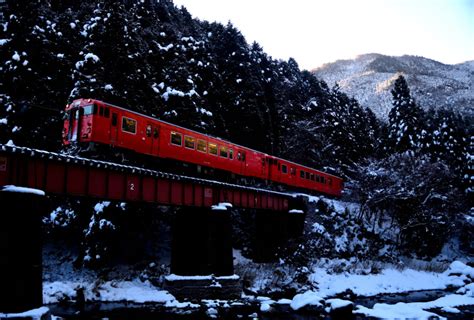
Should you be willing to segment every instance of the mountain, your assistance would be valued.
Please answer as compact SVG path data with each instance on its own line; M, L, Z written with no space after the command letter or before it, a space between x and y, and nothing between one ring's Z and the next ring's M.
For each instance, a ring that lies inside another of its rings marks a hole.
M337 82L342 91L355 98L364 106L370 107L380 118L386 119L392 106L392 97L390 91L393 87L393 83L400 73L406 78L413 97L425 109L432 108L442 108L453 109L469 116L474 116L474 60L454 65L448 65L423 57L406 55L399 57L389 56L378 54L363 54L352 60L339 60L333 63L328 63L311 71L315 76L327 82L330 87Z

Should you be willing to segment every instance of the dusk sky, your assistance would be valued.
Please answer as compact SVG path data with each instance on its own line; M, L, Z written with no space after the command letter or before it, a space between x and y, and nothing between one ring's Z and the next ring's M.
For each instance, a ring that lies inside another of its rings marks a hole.
M359 54L370 53L378 53L390 55L400 55L407 54L424 56L444 63L453 64L474 59L474 0L289 0L173 0L177 6L184 5L193 16L202 20L217 21L225 24L230 20L242 33L249 43L256 41L275 59L295 58L302 69L311 69L335 60L353 58Z

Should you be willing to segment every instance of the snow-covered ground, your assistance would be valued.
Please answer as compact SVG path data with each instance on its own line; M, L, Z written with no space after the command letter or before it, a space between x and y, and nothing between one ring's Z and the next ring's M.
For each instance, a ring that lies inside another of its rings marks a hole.
M298 309L308 304L320 302L329 297L335 296L348 290L359 296L376 296L382 294L427 290L457 288L455 293L448 293L444 296L433 301L427 302L400 303L394 304L375 304L372 309L357 305L355 312L369 316L388 318L427 318L436 314L424 310L439 308L446 312L460 312L456 307L468 305L474 305L474 268L470 267L459 261L454 261L445 272L439 273L420 271L409 269L402 270L386 269L379 274L361 275L344 273L340 274L330 274L324 269L316 268L309 278L317 286L317 290L310 290L295 296L291 305L293 309Z
M242 295L243 303L260 303L260 312L270 312L275 305L288 304L294 311L309 306L326 307L326 311L353 303L348 300L333 298L349 290L358 296L376 296L382 294L407 292L411 291L453 288L454 292L448 292L443 296L432 301L424 302L401 303L391 304L377 303L372 308L356 305L354 312L362 315L386 318L428 318L437 314L432 309L438 309L448 313L459 313L459 306L474 305L474 268L470 267L459 261L454 261L445 272L439 273L413 270L409 269L401 270L387 269L378 274L370 275L359 275L346 273L338 274L331 274L321 268L315 268L309 279L315 288L295 295L289 299L273 300L267 297ZM179 301L171 294L154 286L149 282L136 279L131 281L108 281L101 283L90 283L75 281L63 281L45 282L43 295L45 305L67 300L76 300L78 291L82 291L86 301L95 302L112 302L157 303L161 304L165 307L190 309L199 308L200 304ZM209 300L202 301L202 305L209 305Z

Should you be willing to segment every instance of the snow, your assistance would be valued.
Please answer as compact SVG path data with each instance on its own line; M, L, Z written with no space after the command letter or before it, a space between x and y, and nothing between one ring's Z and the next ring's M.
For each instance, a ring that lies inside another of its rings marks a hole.
M8 123L8 119L6 118L1 118L0 120L0 124L2 124L6 125Z
M93 60L94 62L98 62L100 60L98 56L92 53L87 53L84 57L85 61L89 60Z
M16 61L20 61L20 56L15 50L14 56L13 54L12 59Z
M157 45L160 50L168 52L166 51L168 51L174 47L173 43L172 45L171 43L165 46L161 46L158 42L154 41L156 45Z
M199 112L203 114L205 114L209 116L213 116L213 113L203 108L198 108Z
M398 303L394 305L384 304L375 304L372 309L361 306L358 306L357 310L353 311L353 313L360 314L373 317L387 319L428 319L431 317L436 317L437 315L433 313L425 311L411 304L402 303Z
M320 234L322 234L326 232L326 230L324 226L318 223L314 223L312 226L312 232Z
M194 280L238 280L240 277L236 274L228 276L224 276L204 275L184 276L180 275L172 274L169 275L164 278L169 281L173 281Z
M392 105L392 96L390 91L396 78L399 74L397 68L407 69L408 74L404 74L410 84L411 91L418 102L427 109L431 107L440 108L451 108L454 103L459 110L472 110L472 104L473 94L470 68L465 64L439 66L424 58L407 56L399 57L392 57L375 54L369 54L360 56L353 60L341 60L334 63L323 65L315 71L315 75L331 86L335 83L339 84L342 91L358 100L360 104L371 108L379 118L387 119ZM388 58L395 63L384 63L389 70L378 69L373 63ZM426 93L416 95L419 91Z
M317 293L313 291L309 290L305 292L304 293L295 295L290 304L290 306L293 310L297 310L308 305L315 306L322 306L322 304L323 298L320 297L318 293Z
M308 202L315 203L317 203L320 199L320 197L310 195L302 193L292 193L293 197L297 197L302 196L307 198L308 200Z
M424 310L426 310L438 308L451 310L455 307L467 305L474 305L474 298L460 295L451 294L429 302L422 302L404 303L400 302L395 304L376 304L371 308L367 308L362 306L358 306L354 313L362 314L369 316L384 318L411 318L426 319L438 315Z
M437 314L425 310L442 309L447 312L455 313L459 311L455 307L467 305L474 305L474 269L459 261L454 261L445 272L439 273L412 270L408 269L404 270L386 269L379 274L367 275L361 275L345 273L337 274L331 274L324 268L315 268L309 278L318 289L317 291L309 290L301 294L296 295L291 302L291 306L295 311L307 305L320 305L323 299L334 296L347 290L351 290L355 294L361 296L375 296L379 294L398 293L411 291L440 289L444 290L451 286L460 287L455 294L448 294L433 301L423 302L388 304L379 303L370 308L358 306L354 312L367 316L385 318L417 318L426 319ZM341 308L353 302L339 299L328 299L324 302L330 305L331 309Z
M168 87L167 86L166 91L162 96L162 98L166 101L170 100L169 99L169 96L176 96L183 97L188 96L190 97L194 95L197 95L197 92L194 90L190 90L190 91L186 93L182 91Z
M455 261L450 264L450 265L446 273L450 275L455 274L459 274L467 276L471 278L472 279L474 279L474 268L467 265L459 261Z
M10 39L0 39L0 46L2 46L9 42L10 41L12 40Z
M107 282L99 287L100 300L109 302L118 301L132 301L137 303L156 302L162 302L162 303L175 300L174 296L166 291L158 290L147 282L143 283L139 282L124 281L119 283Z
M266 312L270 311L271 307L272 306L268 303L265 303L265 302L261 304L260 311L265 312Z
M108 281L98 285L87 283L67 281L45 282L43 286L43 303L48 304L57 303L66 300L76 299L77 291L82 289L83 290L86 301L116 302L123 301L138 303L163 303L166 307L186 308L188 307L195 308L199 305L188 303L180 303L175 297L165 290L159 290L147 281L143 282L139 280L131 281Z
M6 185L0 190L3 192L9 192L24 193L35 194L41 196L45 196L45 192L41 190L30 188L14 186L15 185Z
M41 307L39 308L20 313L0 313L0 319L6 319L10 318L19 319L17 318L25 319L27 318L33 320L38 320L42 319L42 317L49 313L49 308L45 307Z
M104 202L97 203L94 208L94 209L96 212L97 213L103 212L104 208L109 206L110 205L110 201L102 201Z
M303 214L304 212L303 210L293 209L288 211L290 212L288 213L293 214Z
M212 208L212 210L228 210L226 209L231 208L234 206L230 203L226 202L221 202L223 203L218 203L217 205L213 205Z
M220 203L217 205L212 205L212 210L219 211L226 211L227 209L228 208Z
M330 305L331 310L334 310L348 306L353 304L353 302L351 301L340 299L327 299L325 302Z
M280 304L291 304L292 300L284 298L283 298L279 300L275 303Z
M105 90L109 91L113 89L113 86L110 84L106 84L104 87Z
M318 294L322 297L327 297L336 295L349 289L358 295L365 296L371 296L383 293L397 293L409 291L440 289L445 289L451 285L459 285L459 278L455 276L450 276L446 273L439 273L420 271L409 269L403 270L387 269L383 270L378 274L363 275L342 273L343 274L331 274L326 270L322 268L315 268L313 273L309 276L311 281L318 284Z

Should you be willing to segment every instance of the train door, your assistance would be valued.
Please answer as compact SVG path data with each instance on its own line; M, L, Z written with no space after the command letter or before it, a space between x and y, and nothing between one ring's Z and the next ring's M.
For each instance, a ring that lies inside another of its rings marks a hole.
M150 122L147 123L146 131L146 135L148 143L149 149L150 154L154 155L158 155L159 149L159 126Z
M240 171L242 175L245 175L247 170L246 169L246 152L244 151L238 151L237 156L237 160L240 161L241 165Z
M260 172L261 178L262 178L266 180L268 175L267 168L269 167L267 162L268 160L269 159L265 157L267 156L263 156L261 159L261 174Z
M267 167L267 174L266 172L265 176L267 180L272 180L273 178L273 171L274 167L273 164L273 159L269 157L266 156L265 159L265 163Z
M80 140L81 130L82 123L81 122L84 111L82 108L73 108L75 109L71 109L69 119L69 141L73 142L77 142Z
M118 132L118 113L116 112L112 112L111 122L110 129L110 141L112 145L116 145L117 144Z

